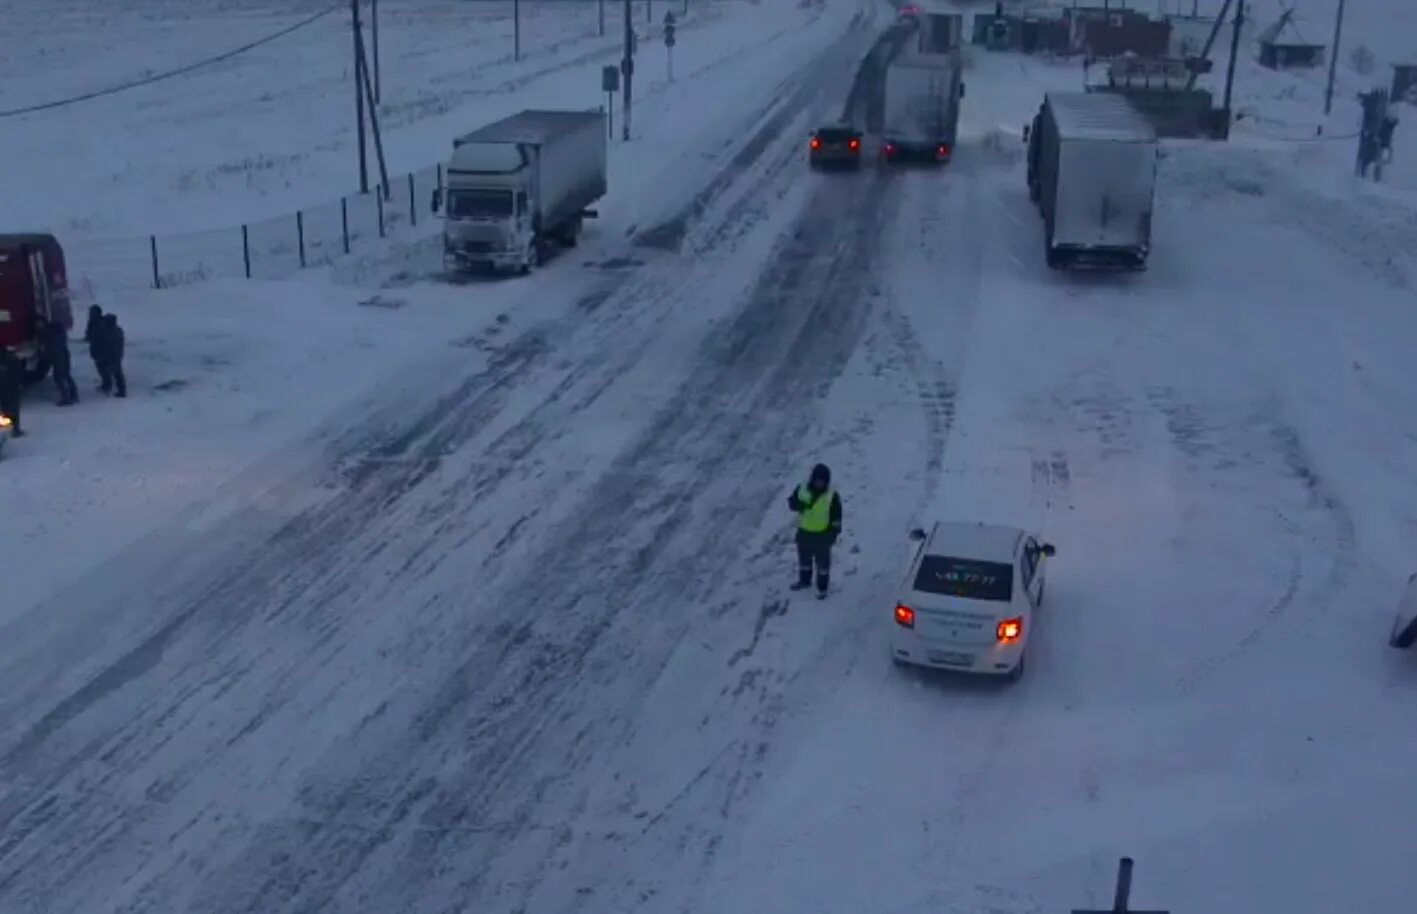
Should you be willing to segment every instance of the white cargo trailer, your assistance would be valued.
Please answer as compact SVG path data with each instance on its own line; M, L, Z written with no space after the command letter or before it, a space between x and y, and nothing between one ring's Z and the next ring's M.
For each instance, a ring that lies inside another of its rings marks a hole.
M587 208L607 193L607 125L604 113L537 110L526 110L457 138L445 172L446 199L437 201L443 205L445 264L449 267L513 268L525 273L538 265L551 243L575 246L585 218L597 215Z
M1028 181L1031 197L1038 205L1045 224L1045 255L1049 267L1060 268L1071 265L1108 266L1144 270L1151 247L1152 216L1158 156L1157 137L1151 124L1120 95L1104 92L1048 92L1028 134Z
M939 162L949 161L956 146L961 97L964 93L962 74L962 58L958 50L943 54L912 54L907 48L886 69L882 152L888 161L916 158Z

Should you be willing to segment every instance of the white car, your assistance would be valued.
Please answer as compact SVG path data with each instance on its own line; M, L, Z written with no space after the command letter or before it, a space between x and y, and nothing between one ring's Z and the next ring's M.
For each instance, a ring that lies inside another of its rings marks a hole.
M916 544L893 611L891 654L896 663L1018 678L1022 675L1035 612L1043 604L1046 558L1055 555L1055 547L1020 529L982 523L938 522L928 532L918 528L910 534Z
M1395 619L1389 642L1392 647L1403 649L1411 648L1417 641L1417 573L1414 573L1409 579Z

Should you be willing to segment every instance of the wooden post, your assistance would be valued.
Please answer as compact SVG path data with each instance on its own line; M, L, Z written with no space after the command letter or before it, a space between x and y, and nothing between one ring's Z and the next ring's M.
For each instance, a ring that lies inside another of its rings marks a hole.
M303 222L303 211L297 210L296 216L300 267L303 269L306 267L306 255Z
M249 241L248 226L244 223L241 227L243 253L243 257L245 278L251 279L251 263Z
M155 235L151 235L150 240L151 264L152 271L153 289L162 289L159 269L157 244Z
M350 253L350 242L348 218L347 205L347 198L342 196L341 201L342 231L343 237L343 250L346 255Z
M415 182L415 175L411 172L408 176L410 215L411 226L417 226L417 214Z

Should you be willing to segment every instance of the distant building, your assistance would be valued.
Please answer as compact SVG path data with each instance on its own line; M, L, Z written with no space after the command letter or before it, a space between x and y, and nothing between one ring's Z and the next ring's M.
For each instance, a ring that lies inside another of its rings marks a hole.
M1169 52L1171 26L1169 22L1152 20L1148 15L1131 9L1104 7L1079 7L1064 8L1062 17L1068 29L1071 49L1094 58L1111 58L1130 53L1143 57L1165 57Z
M1260 33L1258 39L1260 46L1259 63L1269 69L1309 68L1321 66L1324 62L1326 45L1306 41L1299 33L1293 21L1292 10L1285 12L1277 22Z
M1165 20L1171 25L1171 32L1168 56L1181 59L1198 56L1215 25L1216 17L1208 16L1171 15Z

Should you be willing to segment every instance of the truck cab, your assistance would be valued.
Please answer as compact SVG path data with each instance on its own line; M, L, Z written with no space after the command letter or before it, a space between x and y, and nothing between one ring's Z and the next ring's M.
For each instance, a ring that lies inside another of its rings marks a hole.
M538 256L534 241L538 228L530 201L534 192L534 172L531 154L523 145L514 143L464 143L456 146L447 170L444 235L446 258L457 263L480 262L499 267L535 266Z
M48 369L39 345L39 332L45 322L57 321L68 330L74 326L63 250L53 235L37 234L0 234L0 345L15 353L25 367L27 378L33 383L43 378Z

